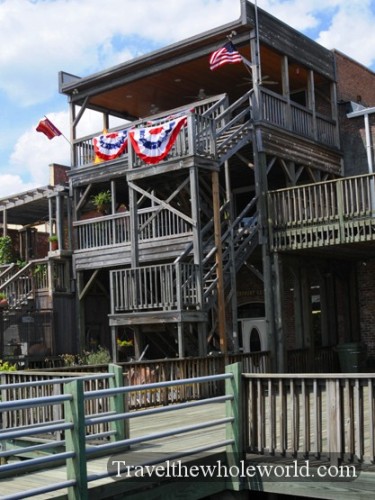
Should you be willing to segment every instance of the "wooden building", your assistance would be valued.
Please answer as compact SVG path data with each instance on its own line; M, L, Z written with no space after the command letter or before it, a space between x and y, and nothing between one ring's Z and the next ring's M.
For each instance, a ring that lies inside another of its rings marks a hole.
M68 97L71 115L72 167L68 175L72 202L72 264L77 316L77 351L96 345L108 346L117 360L116 339L132 339L137 358L148 345L149 358L204 355L211 351L268 350L274 371L337 371L337 349L362 354L361 341L367 345L368 354L375 356L374 328L371 318L375 296L372 255L374 244L371 120L375 97L370 90L375 74L336 51L329 51L246 0L242 0L239 20L93 75L82 78L63 72L59 73L59 91ZM229 38L244 61L210 70L209 56L226 44ZM80 121L90 109L102 114L103 128L83 137L80 133ZM103 196L109 205L97 207ZM160 150L168 143L168 153Z

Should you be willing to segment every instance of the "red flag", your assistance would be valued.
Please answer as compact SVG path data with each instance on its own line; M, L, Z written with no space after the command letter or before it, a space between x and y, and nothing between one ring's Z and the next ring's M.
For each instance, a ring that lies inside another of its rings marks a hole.
M37 127L36 126L36 131L44 133L48 138L49 139L62 135L62 134L52 122L47 118L40 120Z
M212 53L209 60L211 70L214 70L221 66L225 64L229 64L234 63L243 62L241 54L238 52L232 42L228 42L221 48Z

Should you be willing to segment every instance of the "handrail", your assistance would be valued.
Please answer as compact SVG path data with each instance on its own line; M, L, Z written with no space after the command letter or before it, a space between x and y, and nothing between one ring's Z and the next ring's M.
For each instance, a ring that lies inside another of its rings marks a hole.
M217 123L225 119L228 115L231 116L232 112L236 109L242 104L248 100L249 100L253 92L253 88L244 94L238 99L224 110L220 115L216 117L216 121ZM228 123L222 128L217 130L217 134L221 134L227 127ZM250 106L250 100L249 102L249 108Z
M225 447L230 456L239 461L238 447L240 443L241 409L239 396L240 374L240 364L227 366L225 373L215 375L149 384L145 387L150 390L166 387L221 381L225 382L226 390L225 396L213 399L207 398L198 402L159 408L158 414L175 412L190 407L187 405L204 406L213 402L226 404L226 416L211 416L208 420L198 421L156 432L131 437L128 430L124 432L124 426L128 427L128 420L140 416L135 412L128 412L125 407L114 403L114 412L98 417L85 415L85 402L92 400L110 399L119 402L125 392L137 391L139 387L125 387L121 381L121 368L112 364L115 381L111 388L85 392L82 380L68 381L64 386L64 393L58 398L64 400L65 414L65 421L53 421L47 426L32 426L21 430L23 437L35 435L39 432L65 431L66 439L59 444L63 447L62 451L43 457L0 466L0 484L3 477L9 482L10 475L26 472L31 473L36 465L55 466L59 460L64 462L68 480L61 482L54 481L47 486L42 486L16 493L14 498L22 498L35 495L41 492L50 492L68 488L69 498L79 498L86 497L89 483L112 477L118 473L117 467L109 468L103 472L89 474L87 466L90 460L102 456L110 456L117 452L126 450L131 446L169 437L224 426L228 428L227 437L223 439L210 439L196 448L184 448L167 457L149 458L144 466L154 463L163 463L166 459L171 460L196 456L205 451L215 451ZM112 441L108 443L87 446L87 437L86 427L105 423L112 426L115 431ZM0 402L0 410L18 409L26 403L15 400L7 403ZM0 432L0 438L6 439L19 436L20 429L7 429ZM28 403L32 409L45 402L48 398L31 398ZM7 451L0 452L0 456L11 456L11 442L7 443ZM142 411L143 415L155 415L155 409Z

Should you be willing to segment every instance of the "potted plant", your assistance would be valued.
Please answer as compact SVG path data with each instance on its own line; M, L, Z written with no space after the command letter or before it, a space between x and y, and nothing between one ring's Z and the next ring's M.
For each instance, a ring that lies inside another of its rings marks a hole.
M8 307L8 299L6 294L2 292L0 292L0 308L4 308Z
M107 191L102 191L91 197L91 200L98 212L103 213L101 214L106 214L109 210L112 198L110 190L105 190Z
M53 234L51 235L50 235L48 239L51 245L51 250L54 251L58 249L58 239L57 235Z

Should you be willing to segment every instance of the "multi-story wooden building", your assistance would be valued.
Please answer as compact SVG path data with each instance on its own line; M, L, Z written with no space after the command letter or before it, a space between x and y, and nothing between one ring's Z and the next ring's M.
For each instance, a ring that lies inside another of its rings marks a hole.
M209 351L269 350L273 370L336 371L336 345L351 342L351 351L364 341L370 356L375 354L372 314L374 301L373 254L374 236L371 131L374 74L337 51L329 51L247 1L242 0L239 20L85 78L60 72L60 91L68 97L71 111L72 163L69 180L72 203L72 264L75 287L78 332L76 349L97 345L111 346L116 359L116 339L134 339L136 357L147 347L152 357L204 355ZM229 38L244 61L210 70L210 56L227 43ZM103 128L83 137L79 134L80 122L89 109L103 114ZM108 207L97 208L94 201L110 192ZM169 153L160 151L168 143Z

